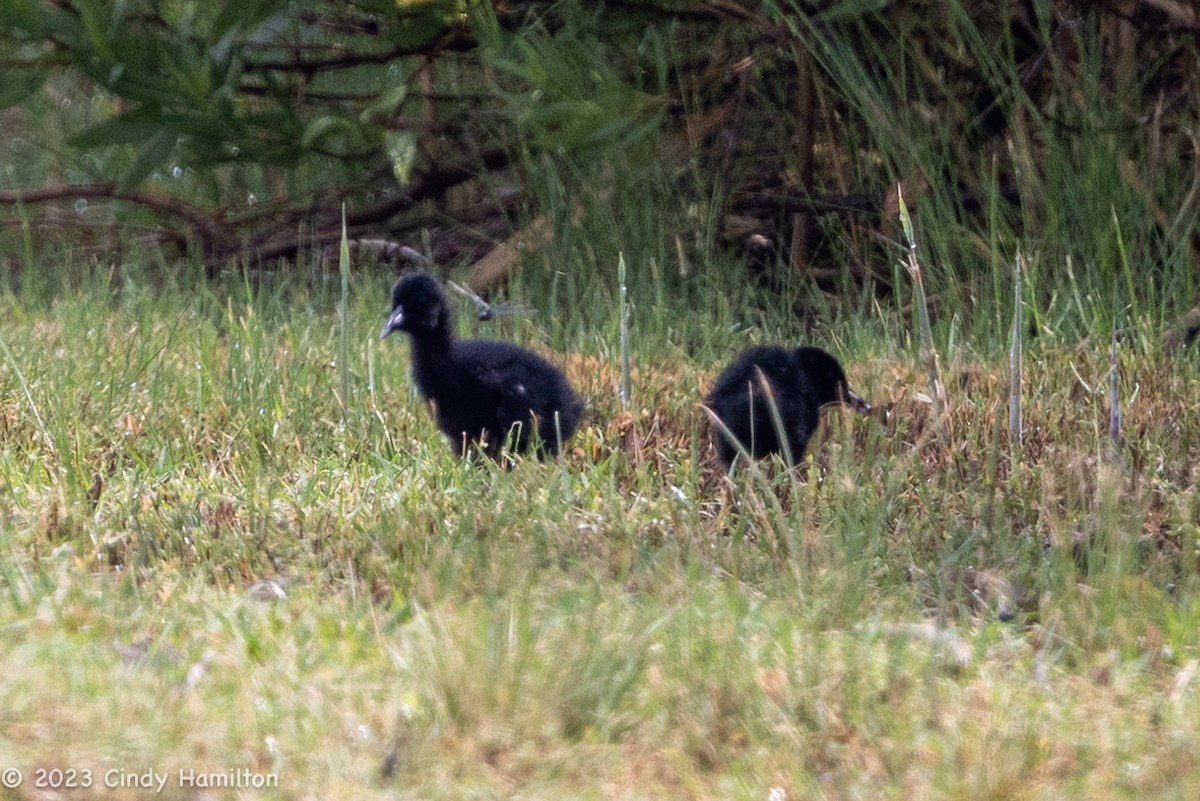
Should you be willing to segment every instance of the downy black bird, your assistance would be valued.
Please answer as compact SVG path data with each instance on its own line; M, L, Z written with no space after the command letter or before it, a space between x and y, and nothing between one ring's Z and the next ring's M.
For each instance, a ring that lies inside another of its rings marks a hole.
M704 404L728 431L714 421L713 434L718 457L727 470L739 452L738 444L730 440L730 434L754 459L778 452L790 457L794 465L800 463L810 438L818 426L820 408L828 404L843 403L862 413L870 413L870 405L850 390L843 368L835 357L821 349L807 346L792 350L769 346L755 346L741 353L719 376ZM770 408L772 401L778 413L778 426ZM769 388L770 400L763 386L764 380ZM784 434L784 442L780 441L779 432Z
M450 439L453 448L461 454L467 446L478 446L495 459L505 446L520 453L535 445L537 454L557 454L560 444L576 431L584 406L560 370L533 352L506 342L483 340L455 341L449 304L438 282L428 275L419 273L402 277L392 288L392 311L381 332L381 340L396 331L404 331L411 337L413 378L422 397L429 401L439 429Z

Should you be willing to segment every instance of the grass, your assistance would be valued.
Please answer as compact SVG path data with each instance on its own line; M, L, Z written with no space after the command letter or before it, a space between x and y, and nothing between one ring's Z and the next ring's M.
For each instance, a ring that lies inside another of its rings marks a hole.
M560 321L574 338L556 351L549 320L508 320L484 333L523 341L562 364L591 406L562 460L503 467L454 459L406 379L407 347L376 344L389 277L357 273L340 318L341 286L226 286L88 272L62 294L0 298L6 352L0 385L0 766L23 769L26 783L3 798L50 797L34 785L38 769L91 769L90 797L111 797L106 771L169 773L164 793L124 788L119 797L192 797L177 771L275 773L279 786L240 797L809 798L1190 798L1200 783L1200 677L1200 409L1195 361L1168 362L1145 331L1118 351L1124 446L1109 459L1107 347L1072 347L1046 336L1026 343L1022 449L1008 447L1005 343L943 352L944 436L935 434L922 371L888 315L837 321L821 342L842 354L853 386L892 411L887 421L832 412L798 474L771 463L722 478L698 403L720 366L750 339L800 338L769 310L758 328L679 300L680 310L647 309L630 293L633 405L621 405L620 307L611 293L574 312L611 322Z

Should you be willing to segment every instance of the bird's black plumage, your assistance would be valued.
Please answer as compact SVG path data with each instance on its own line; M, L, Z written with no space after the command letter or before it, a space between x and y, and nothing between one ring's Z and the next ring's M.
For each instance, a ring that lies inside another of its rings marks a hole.
M419 392L432 406L437 424L457 451L469 444L482 444L487 453L495 457L505 445L520 453L535 443L539 453L557 454L559 444L575 432L584 406L561 371L536 354L510 343L486 340L455 341L449 307L439 283L426 274L413 274L401 278L392 289L392 311L380 334L382 339L397 331L406 331L411 337L413 376Z
M706 406L729 432L714 423L714 440L719 458L727 469L739 451L737 445L729 439L729 433L755 458L785 451L779 435L781 429L792 460L798 463L802 457L809 439L818 426L820 407L832 403L845 403L862 412L870 411L869 405L850 390L843 368L835 357L820 348L803 347L793 350L768 346L757 346L742 352L721 374L706 399ZM767 384L779 417L780 427L774 420L763 381Z

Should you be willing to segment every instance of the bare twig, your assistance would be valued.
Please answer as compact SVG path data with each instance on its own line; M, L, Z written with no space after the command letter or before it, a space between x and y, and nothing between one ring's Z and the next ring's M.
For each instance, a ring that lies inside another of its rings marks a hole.
M447 281L448 286L473 302L476 308L477 318L481 321L487 321L499 316L507 316L531 313L534 308L527 304L505 302L498 304L491 304L469 289L451 281Z

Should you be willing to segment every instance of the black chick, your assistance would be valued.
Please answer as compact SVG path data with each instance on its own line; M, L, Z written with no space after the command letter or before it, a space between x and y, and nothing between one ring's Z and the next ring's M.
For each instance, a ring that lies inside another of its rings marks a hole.
M720 375L705 402L712 414L728 429L728 434L714 423L714 440L721 463L728 469L739 451L738 445L729 439L730 433L755 459L773 453L789 454L794 463L799 463L811 436L818 426L820 407L833 403L844 403L863 413L870 412L870 405L850 390L842 367L835 357L819 348L803 347L794 350L758 345L745 351ZM782 425L776 426L762 383L765 379ZM780 427L785 436L787 452L778 435Z
M413 377L420 394L431 404L438 427L450 440L456 451L462 452L468 444L480 446L494 459L505 446L522 453L535 443L538 454L557 454L559 445L575 432L584 406L561 371L533 352L509 343L484 340L456 341L453 335L451 313L439 283L426 274L412 274L399 279L392 289L392 313L380 332L381 340L397 330L409 333L412 344Z

